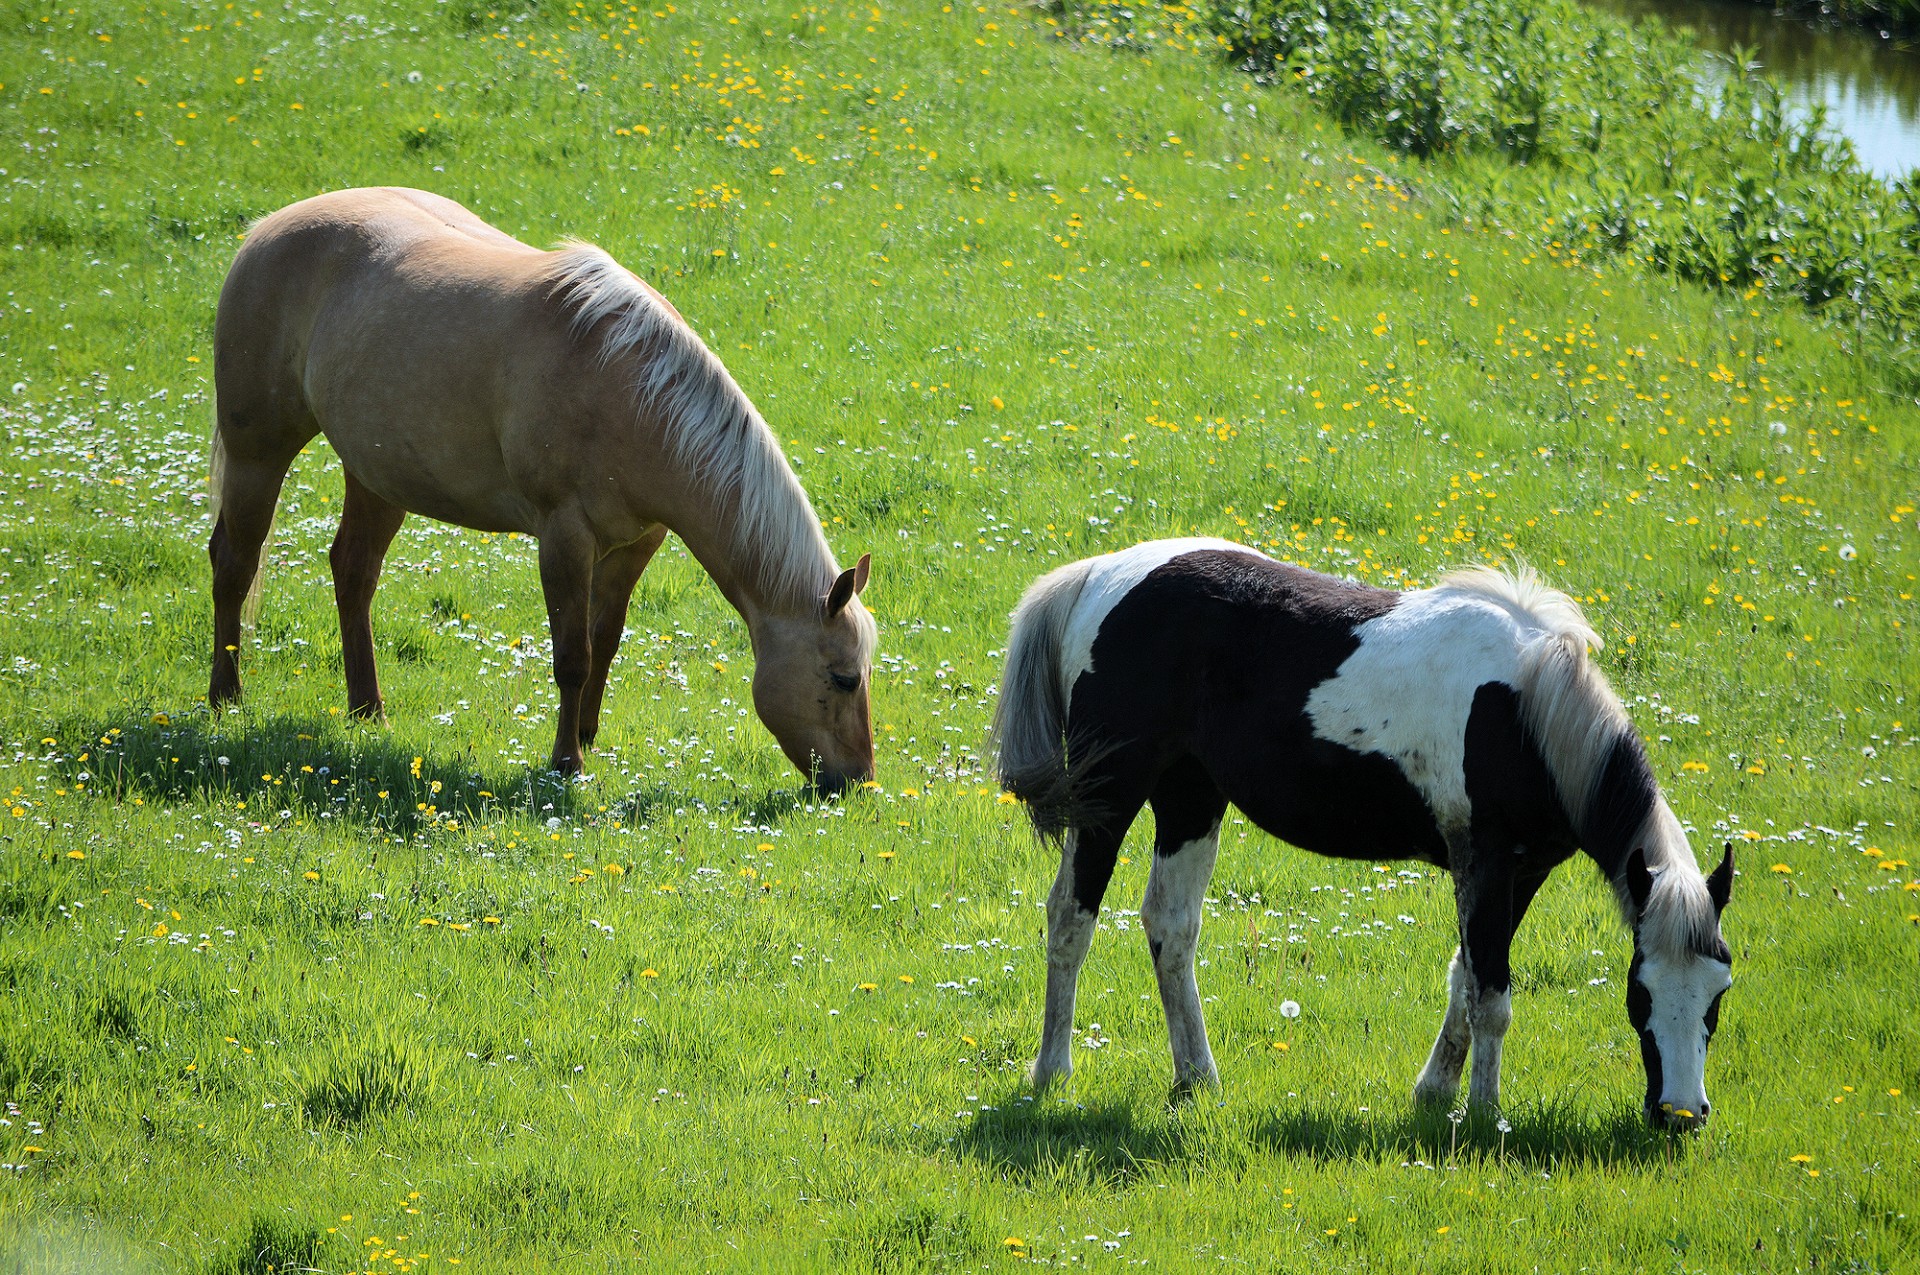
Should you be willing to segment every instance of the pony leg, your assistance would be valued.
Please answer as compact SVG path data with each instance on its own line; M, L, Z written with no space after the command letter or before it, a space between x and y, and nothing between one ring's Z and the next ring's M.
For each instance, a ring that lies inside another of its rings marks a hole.
M1469 918L1465 929L1466 948L1472 963L1476 994L1468 1006L1468 1023L1472 1033L1472 1058L1468 1098L1474 1106L1492 1110L1499 1108L1501 1055L1504 1039L1512 1018L1510 954L1511 941L1526 910L1546 877L1541 875L1489 883L1486 892L1494 898Z
M621 643L631 596L639 579L668 532L663 524L633 543L611 552L594 566L592 580L592 626L590 638L590 669L582 694L579 736L582 747L590 747L597 735L605 690L611 664Z
M208 697L210 705L216 709L239 699L242 691L237 662L244 609L260 573L263 547L271 529L281 486L301 443L296 441L290 451L257 459L227 455L223 438L217 433L214 444L217 517L207 545L212 573L213 641Z
M1468 1056L1471 1034L1468 1018L1469 976L1462 950L1457 947L1448 969L1449 999L1443 1022L1426 1063L1416 1082L1414 1093L1416 1101L1436 1106L1449 1105L1457 1093L1460 1077Z
M555 741L550 762L552 769L566 775L581 772L580 717L582 695L591 665L589 614L595 547L592 534L579 519L557 519L540 534L539 567L552 638L554 677L559 696Z
M371 621L371 605L385 556L404 519L405 511L373 494L350 471L345 474L345 494L342 518L329 553L342 641L343 663L350 714L362 718L383 718L384 705L378 681Z
M1220 821L1226 802L1205 772L1191 763L1171 769L1156 788L1152 798L1157 828L1153 861L1141 911L1169 1033L1176 1095L1185 1095L1199 1086L1218 1084L1218 1073L1209 1045L1194 969L1204 898L1216 862Z
M1060 868L1048 899L1048 968L1042 1038L1039 1052L1029 1071L1029 1080L1036 1089L1071 1075L1071 1048L1078 976L1096 930L1098 910L1116 861L1118 849L1131 818L1131 814L1115 828L1068 829L1063 841Z

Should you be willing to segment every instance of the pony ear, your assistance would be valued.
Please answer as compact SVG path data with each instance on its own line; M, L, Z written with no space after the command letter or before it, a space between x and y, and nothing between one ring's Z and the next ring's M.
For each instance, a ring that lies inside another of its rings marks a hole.
M1717 914L1724 910L1729 900L1734 870L1732 842L1728 841L1725 845L1724 857L1720 864L1709 877L1707 881L1707 889Z
M825 600L825 615L830 618L842 611L851 599L862 591L868 582L870 571L870 554L863 554L855 566L842 572L831 588Z
M1653 885L1653 877L1647 866L1643 850L1637 846L1629 854L1625 869L1625 877L1629 895L1634 907L1636 917L1644 913Z

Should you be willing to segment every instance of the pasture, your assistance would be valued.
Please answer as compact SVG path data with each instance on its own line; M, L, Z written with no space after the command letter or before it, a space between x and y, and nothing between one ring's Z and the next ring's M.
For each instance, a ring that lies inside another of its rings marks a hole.
M1920 767L1914 763L1920 416L1897 350L1762 288L1713 291L1563 243L1550 216L1489 218L1453 192L1480 159L1424 169L1191 48L1079 45L1043 9L998 5L645 6L540 0L125 6L82 0L0 13L0 290L0 1270L968 1269L1020 1264L1305 1270L1903 1270L1914 1262L1920 1125ZM1578 598L1703 867L1731 841L1741 869L1724 922L1735 974L1707 1066L1713 1123L1691 1137L1649 1133L1622 991L1631 944L1602 881L1578 862L1553 875L1516 940L1503 1126L1415 1110L1408 1095L1443 1008L1454 903L1446 877L1413 865L1315 859L1228 819L1201 935L1199 981L1223 1086L1170 1108L1168 1042L1137 913L1151 828L1128 840L1081 983L1073 1079L1037 1098L1021 1082L1039 1038L1051 856L992 782L986 740L1010 608L1033 577L1069 559L1175 534L1226 536L1306 566L1388 586L1428 583L1450 565L1524 558ZM321 189L383 183L434 189L530 243L587 238L651 281L691 320L779 433L843 566L871 551L877 785L814 803L749 707L746 629L676 540L641 581L584 783L545 773L556 697L531 541L408 519L373 606L390 725L350 722L326 557L343 489L331 452L312 445L286 483L239 711L208 716L207 450L214 296L247 224Z

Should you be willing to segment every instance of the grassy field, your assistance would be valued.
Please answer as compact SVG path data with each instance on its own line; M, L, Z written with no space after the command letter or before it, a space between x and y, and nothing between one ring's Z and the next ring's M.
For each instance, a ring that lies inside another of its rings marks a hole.
M1585 260L1544 226L1469 219L1436 172L1345 136L1306 99L1191 52L1094 49L1058 38L1045 13L1003 5L655 7L548 3L42 5L0 4L0 282L0 1120L0 1270L910 1269L1040 1264L1317 1270L1913 1270L1919 1248L1920 1042L1916 654L1920 414L1874 346L1762 291L1708 293L1620 258ZM1458 563L1525 557L1586 602L1615 680L1702 858L1734 841L1743 867L1725 923L1737 974L1709 1063L1710 1129L1671 1140L1640 1128L1641 1068L1622 1002L1629 943L1595 874L1573 865L1551 882L1518 940L1506 1131L1413 1110L1408 1091L1440 1017L1453 914L1447 879L1400 865L1322 861L1229 826L1199 970L1224 1087L1169 1109L1166 1036L1136 915L1148 844L1140 827L1084 975L1074 1080L1038 1099L1019 1080L1038 1035L1050 862L992 783L984 738L1009 610L1027 581L1057 562L1164 534L1224 534L1324 571L1410 586ZM708 338L784 439L843 562L873 552L879 788L811 805L748 704L745 629L675 543L641 583L589 782L542 776L554 701L531 543L410 520L375 608L391 726L348 725L325 554L342 488L337 462L317 443L288 482L240 713L207 716L206 463L213 298L248 221L318 190L379 182L434 188L531 242L591 238L658 285Z

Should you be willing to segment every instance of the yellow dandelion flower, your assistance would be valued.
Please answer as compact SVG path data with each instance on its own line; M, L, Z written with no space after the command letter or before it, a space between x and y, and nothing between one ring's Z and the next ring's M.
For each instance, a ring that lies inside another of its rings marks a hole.
M420 927L437 927L440 923L437 919L430 917L422 917L418 923Z
M858 990L871 993L877 990L877 984L870 982L863 982L858 985Z
M914 983L914 977L907 974L898 975L898 981L909 985Z
M641 970L640 977L648 979L657 979L659 975L656 969L649 967Z
M610 862L605 865L603 870L606 874L617 876L624 875L625 869L623 866L617 863Z
M1784 863L1777 863L1771 866L1770 871L1777 874L1790 875L1793 873L1793 869L1788 865Z
M77 849L67 852L66 857L72 860L84 860L86 857L85 852Z
M303 874L303 879L309 881L318 881L320 878L317 871L309 870Z

